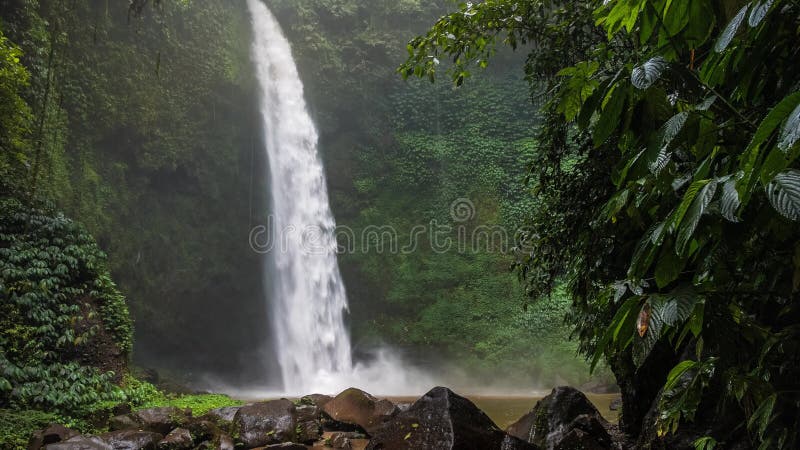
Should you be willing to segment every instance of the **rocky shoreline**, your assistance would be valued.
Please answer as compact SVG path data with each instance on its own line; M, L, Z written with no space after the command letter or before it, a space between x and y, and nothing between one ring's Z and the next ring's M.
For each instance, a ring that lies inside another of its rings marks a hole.
M28 450L196 450L272 449L295 450L313 449L390 450L398 449L509 450L620 450L626 447L616 426L606 421L584 394L574 388L559 387L537 403L534 408L505 430L501 430L489 417L469 400L443 387L436 387L411 404L396 404L353 388L344 391L335 397L315 394L293 402L286 399L254 403L239 407L219 408L196 418L191 411L171 407L147 409L114 416L108 421L110 432L95 436L81 435L60 425L53 425L32 435Z

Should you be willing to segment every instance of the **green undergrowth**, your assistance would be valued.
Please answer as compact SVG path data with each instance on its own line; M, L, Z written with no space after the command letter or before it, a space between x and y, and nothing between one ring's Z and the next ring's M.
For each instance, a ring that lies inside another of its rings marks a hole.
M35 410L22 410L0 409L0 450L22 450L26 449L30 438L33 433L55 423L62 424L72 429L86 433L101 431L96 429L86 420L67 417L52 413Z
M240 406L245 403L223 394L208 394L186 395L163 394L157 398L135 409L143 409L157 407L177 407L183 409L187 408L192 410L193 416L201 416L214 409L232 406Z
M0 450L22 450L27 448L28 441L33 433L55 423L63 425L82 433L93 434L104 432L108 430L102 425L107 417L111 417L111 411L120 403L111 401L97 403L87 408L80 414L64 415L35 410L0 409ZM116 396L136 410L160 407L177 407L183 409L190 409L195 417L201 416L216 408L231 406L239 406L244 403L222 394L204 394L186 395L163 392L151 384L126 375Z
M127 376L125 380L124 390L131 406L136 410L159 407L177 407L183 409L191 409L194 416L200 416L205 414L209 411L218 408L232 406L239 406L244 403L222 394L182 394L168 393L161 391L152 384Z

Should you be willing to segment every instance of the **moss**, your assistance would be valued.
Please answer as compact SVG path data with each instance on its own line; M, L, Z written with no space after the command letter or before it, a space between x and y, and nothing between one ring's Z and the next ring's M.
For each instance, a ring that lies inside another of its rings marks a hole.
M243 402L221 394L209 394L193 395L171 396L162 394L163 396L137 407L137 409L143 409L157 407L176 407L182 409L191 409L194 416L200 416L205 414L214 409L233 406L240 406L244 404Z

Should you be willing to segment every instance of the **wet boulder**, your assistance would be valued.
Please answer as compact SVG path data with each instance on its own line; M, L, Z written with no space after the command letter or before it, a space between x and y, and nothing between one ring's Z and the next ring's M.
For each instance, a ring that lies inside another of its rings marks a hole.
M46 445L44 448L47 450L115 450L111 446L101 439L97 437L76 436L65 441L53 444Z
M212 440L204 441L195 448L195 450L235 450L235 444L233 439L229 435L223 434Z
M53 424L43 430L35 432L30 438L27 449L30 450L38 450L49 444L59 443L70 439L79 435L80 433L58 424Z
M193 448L193 438L191 433L189 430L182 428L177 428L168 433L157 445L158 450L185 450Z
M296 440L297 442L310 444L318 440L322 435L322 427L320 418L321 414L320 408L314 405L301 404L296 407Z
M448 449L459 450L535 450L535 446L507 434L498 428L489 417L468 400L443 387L437 387L427 393L404 411L397 414L375 433L367 446L367 450L397 450L401 449L430 450Z
M112 417L109 422L109 427L112 431L133 430L147 431L166 435L172 430L182 425L191 415L191 411L187 410L182 410L175 407L163 407L142 410L124 415Z
M161 434L147 431L122 430L124 431L114 431L97 436L115 450L157 450L158 443L165 437Z
M531 411L507 428L507 432L511 435L549 450L560 448L559 445L568 435L571 442L579 439L586 447L589 440L601 448L611 448L611 439L607 431L608 424L599 412L583 393L571 387L557 387L550 394L538 402ZM574 429L579 431L569 436Z
M235 414L233 425L234 435L238 437L238 441L247 448L254 448L291 441L295 439L296 414L295 405L289 400L283 399L274 401L251 404L243 407Z
M387 400L380 400L363 391L353 388L344 391L331 400L324 404L322 408L325 413L336 422L357 426L371 435L382 427L384 423L400 410L393 403Z
M198 418L187 421L183 428L187 429L191 434L196 442L211 441L217 440L219 436L223 435L225 430L218 426L216 422L203 418Z
M235 406L233 407L224 407L211 410L205 415L218 423L225 424L231 424L233 421L236 414L241 407Z
M316 406L321 408L327 403L333 399L331 396L322 394L311 394L301 398L300 403L310 405Z
M353 442L357 440L363 440L366 436L360 433L354 432L336 432L330 434L325 441L325 445L334 449L351 450L354 448Z

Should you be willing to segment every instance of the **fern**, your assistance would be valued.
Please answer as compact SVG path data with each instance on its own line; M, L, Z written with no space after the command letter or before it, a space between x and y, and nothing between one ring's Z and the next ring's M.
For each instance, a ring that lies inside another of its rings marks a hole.
M800 170L790 169L777 175L767 187L767 194L772 205L779 213L793 221L800 221Z

